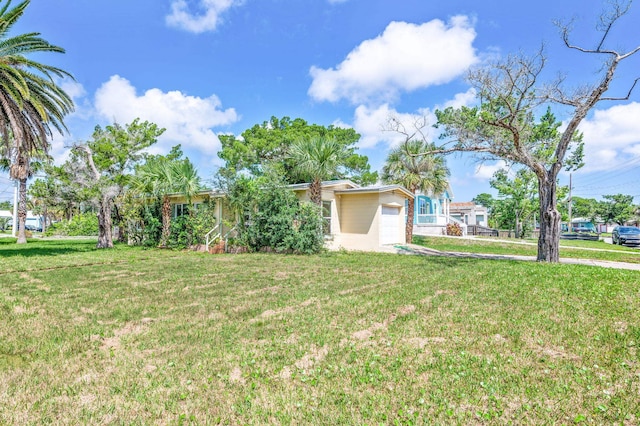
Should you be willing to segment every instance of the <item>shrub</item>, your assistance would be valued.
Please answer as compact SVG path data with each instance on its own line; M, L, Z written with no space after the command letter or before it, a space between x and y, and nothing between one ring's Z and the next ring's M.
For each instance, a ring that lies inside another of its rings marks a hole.
M461 226L457 223L451 223L447 225L446 230L446 234L450 236L462 236L463 234Z
M171 234L168 242L168 246L176 249L189 247L196 244L205 244L205 235L215 226L216 220L214 213L214 205L207 203L203 203L197 210L191 209L188 215L185 215L172 219L171 226Z
M88 212L75 215L69 221L65 220L54 223L48 227L45 233L46 236L58 235L67 236L94 236L98 235L98 219L95 213Z
M254 251L264 250L288 253L303 253L307 254L319 252L323 247L322 220L319 207L307 202L300 203L294 193L277 182L269 182L260 191L254 192L255 202L255 211L249 213L249 219L245 225L244 233L247 246Z

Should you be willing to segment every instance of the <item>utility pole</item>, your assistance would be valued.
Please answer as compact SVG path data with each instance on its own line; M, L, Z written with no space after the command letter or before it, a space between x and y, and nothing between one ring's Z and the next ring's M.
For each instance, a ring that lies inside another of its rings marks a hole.
M569 221L568 228L569 232L573 232L572 225L572 174L570 173L569 193L568 202L568 209Z

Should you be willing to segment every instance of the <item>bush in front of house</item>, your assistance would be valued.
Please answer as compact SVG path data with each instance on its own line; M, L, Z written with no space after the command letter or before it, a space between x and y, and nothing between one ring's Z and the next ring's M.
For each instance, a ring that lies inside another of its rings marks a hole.
M205 244L205 236L216 224L216 218L214 214L214 205L207 202L202 204L196 209L190 209L188 214L181 216L172 219L170 236L168 242L168 247L178 249L185 248L200 244Z
M322 233L322 219L319 207L308 202L300 202L292 191L277 183L270 183L267 187L255 193L256 198L255 211L251 214L244 233L247 246L253 251L272 250L276 252L309 254L318 252L322 249L324 241Z
M98 236L98 219L96 213L89 212L74 215L70 220L64 220L51 224L46 230L44 235L48 236L58 235L63 236Z
M457 223L451 223L447 225L446 230L446 234L450 236L462 236L463 234L461 226Z

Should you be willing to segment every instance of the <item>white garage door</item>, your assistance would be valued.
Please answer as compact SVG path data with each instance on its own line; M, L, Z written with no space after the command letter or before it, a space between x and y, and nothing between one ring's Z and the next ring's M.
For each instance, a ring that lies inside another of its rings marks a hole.
M403 230L401 225L400 214L401 209L398 207L382 206L382 211L380 227L381 225L380 244L393 244L402 242L402 234Z

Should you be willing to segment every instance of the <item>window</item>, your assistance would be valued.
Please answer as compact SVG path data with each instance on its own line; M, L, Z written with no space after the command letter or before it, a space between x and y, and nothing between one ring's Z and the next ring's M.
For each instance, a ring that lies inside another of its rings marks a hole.
M188 204L177 204L175 205L174 206L174 217L178 217L180 216L187 215L189 210L189 208Z
M173 210L173 217L175 217L184 216L189 214L190 208L194 210L194 212L201 208L202 204L203 203L195 203L191 205L183 203L184 204L175 204Z
M322 209L323 227L323 231L324 235L330 235L331 233L331 208L332 202L330 201L322 201Z
M424 197L419 197L418 202L418 214L421 215L425 215L429 214L430 208L430 206L429 199Z

